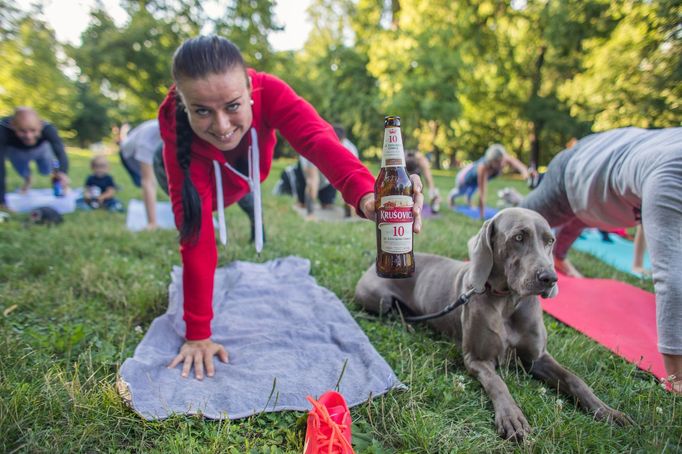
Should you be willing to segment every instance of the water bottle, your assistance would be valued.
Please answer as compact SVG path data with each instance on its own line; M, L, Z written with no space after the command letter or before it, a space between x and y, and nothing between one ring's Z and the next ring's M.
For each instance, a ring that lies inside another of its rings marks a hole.
M51 179L54 197L64 197L64 188L61 180L59 176L59 160L53 160L52 165L53 170L52 171L52 175Z

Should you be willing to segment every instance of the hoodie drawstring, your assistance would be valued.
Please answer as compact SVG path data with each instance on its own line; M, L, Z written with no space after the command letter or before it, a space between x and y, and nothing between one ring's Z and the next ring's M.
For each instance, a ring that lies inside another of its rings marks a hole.
M249 147L248 158L249 177L245 176L227 162L224 165L235 174L247 182L254 198L254 214L255 244L256 252L260 254L263 246L262 200L261 200L259 147L256 129L251 127L251 146ZM224 199L221 170L218 161L213 161L216 183L217 204L219 220L219 230L220 240L223 245L227 245L227 230L224 211Z
M223 189L221 172L219 163L214 160L213 162L216 181L217 207L218 211L219 223L219 234L220 240L223 245L227 245L227 229L225 220L224 205Z
M252 148L250 155L250 186L254 196L254 209L255 247L258 254L262 251L263 245L262 203L260 179L260 170L259 145L256 130L251 127Z

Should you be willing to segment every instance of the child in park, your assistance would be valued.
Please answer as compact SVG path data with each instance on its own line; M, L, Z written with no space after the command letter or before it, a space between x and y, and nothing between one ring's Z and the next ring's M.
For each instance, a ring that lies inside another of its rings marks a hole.
M91 209L104 208L109 211L118 212L123 212L123 204L115 197L118 190L113 178L109 173L109 164L105 156L96 156L91 161L91 165L92 174L87 177L84 187L83 197L77 201L78 208L87 210Z

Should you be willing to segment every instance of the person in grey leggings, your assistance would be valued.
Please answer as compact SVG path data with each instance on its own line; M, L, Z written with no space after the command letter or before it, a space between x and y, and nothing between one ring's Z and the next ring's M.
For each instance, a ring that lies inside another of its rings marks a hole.
M658 339L658 350L662 353L667 373L673 377L673 390L682 394L682 280L679 275L682 268L682 127L651 130L635 128L622 128L588 136L578 142L573 148L562 151L550 163L540 185L521 202L520 206L537 211L557 230L557 240L554 251L556 269L570 275L579 276L578 272L566 258L568 250L584 227L593 227L604 229L631 227L641 223L650 253L655 292Z

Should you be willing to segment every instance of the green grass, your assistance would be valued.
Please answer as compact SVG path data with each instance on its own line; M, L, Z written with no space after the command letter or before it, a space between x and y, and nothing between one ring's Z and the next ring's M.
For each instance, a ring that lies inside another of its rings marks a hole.
M154 318L165 311L171 267L180 264L175 231L133 234L124 229L125 215L93 212L68 214L65 223L55 228L24 227L20 214L0 226L0 312L17 307L0 318L0 452L259 452L301 452L305 427L304 413L291 412L261 415L236 421L213 421L179 416L160 422L145 422L125 407L114 388L117 367L131 354ZM638 425L622 428L595 421L571 401L532 379L514 362L500 371L535 432L523 445L504 441L496 435L491 404L478 382L465 374L461 354L448 340L421 326L409 333L394 319L377 320L357 308L352 301L354 284L375 256L374 226L369 221L338 225L304 222L290 209L291 199L269 195L285 162L276 162L265 186L265 219L268 242L260 259L248 241L248 220L235 206L227 209L231 247L218 249L221 266L235 260L264 261L291 254L309 258L316 281L335 292L345 303L377 349L409 387L409 392L395 391L352 409L356 451L369 453L506 452L681 452L682 412L679 398L661 390L656 380L565 325L546 316L550 352L584 379L606 403L629 414ZM424 232L416 237L414 249L464 259L467 239L476 233L480 223L444 210L440 220L426 220ZM619 279L652 291L651 284L612 269L584 254L572 253L571 257L586 275ZM112 155L114 177L123 185L122 200L141 196ZM71 154L73 180L80 185L87 172L87 157ZM493 206L497 188L511 184L525 191L524 182L500 179L491 182L490 201ZM435 176L442 195L450 189L453 176ZM10 170L10 190L20 183Z

